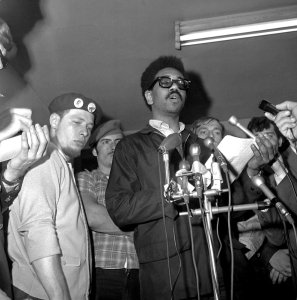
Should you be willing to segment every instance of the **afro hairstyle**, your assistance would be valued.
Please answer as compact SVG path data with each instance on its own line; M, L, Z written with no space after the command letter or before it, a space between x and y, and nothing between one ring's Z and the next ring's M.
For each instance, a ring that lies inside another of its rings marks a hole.
M161 70L167 68L172 68L178 70L184 77L186 73L182 62L181 59L175 56L161 56L155 60L149 64L149 65L142 74L141 79L141 84L142 94L144 99L147 106L151 109L151 106L146 103L145 93L150 87L155 78L156 74Z

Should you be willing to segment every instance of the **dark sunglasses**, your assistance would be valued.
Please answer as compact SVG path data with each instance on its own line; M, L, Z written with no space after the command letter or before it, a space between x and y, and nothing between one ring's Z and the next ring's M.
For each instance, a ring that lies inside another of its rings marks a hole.
M178 87L179 89L184 90L188 90L190 85L191 81L182 78L174 79L173 79L167 76L160 76L162 77L157 77L153 82L149 88L150 91L158 81L160 87L165 88L170 88L173 84L174 82Z

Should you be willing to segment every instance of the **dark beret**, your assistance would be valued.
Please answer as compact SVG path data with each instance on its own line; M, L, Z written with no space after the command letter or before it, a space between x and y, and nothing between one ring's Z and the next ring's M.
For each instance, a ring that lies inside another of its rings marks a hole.
M66 93L59 96L58 96L51 101L48 108L51 114L54 113L66 110L73 109L81 109L86 111L94 115L95 119L95 124L98 124L102 116L102 112L101 108L98 103L97 103L93 100L81 94L72 92L70 93Z
M100 125L92 134L90 138L89 143L90 147L94 147L99 140L105 136L120 133L124 134L123 133L121 126L120 120L110 120Z

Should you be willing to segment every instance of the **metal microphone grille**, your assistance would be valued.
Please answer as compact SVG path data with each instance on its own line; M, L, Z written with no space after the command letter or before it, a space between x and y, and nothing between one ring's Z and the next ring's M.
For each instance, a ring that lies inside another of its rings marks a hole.
M228 121L230 124L235 125L238 123L238 119L234 116L231 116Z

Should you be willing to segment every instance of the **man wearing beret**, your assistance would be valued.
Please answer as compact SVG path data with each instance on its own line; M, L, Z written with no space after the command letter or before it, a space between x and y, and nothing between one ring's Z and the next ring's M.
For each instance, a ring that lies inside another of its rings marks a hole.
M94 123L99 121L101 114L100 107L92 100L78 93L67 93L57 97L49 104L50 116L50 135L51 141L46 155L28 171L24 178L21 190L11 208L9 224L8 245L8 251L13 263L12 270L12 275L14 290L14 299L88 299L90 276L90 257L88 227L78 190L75 182L71 163L74 158L79 156L90 136Z
M85 171L78 174L78 185L84 205L88 222L93 234L93 238L95 262L95 272L93 280L93 299L116 300L121 299L138 300L139 296L138 261L134 245L133 236L133 232L125 231L121 231L112 221L105 207L105 192L111 168L114 153L116 145L123 137L123 133L121 129L119 120L111 120L104 123L95 130L92 135L89 143L92 149L92 154L97 158L98 168L92 171Z

